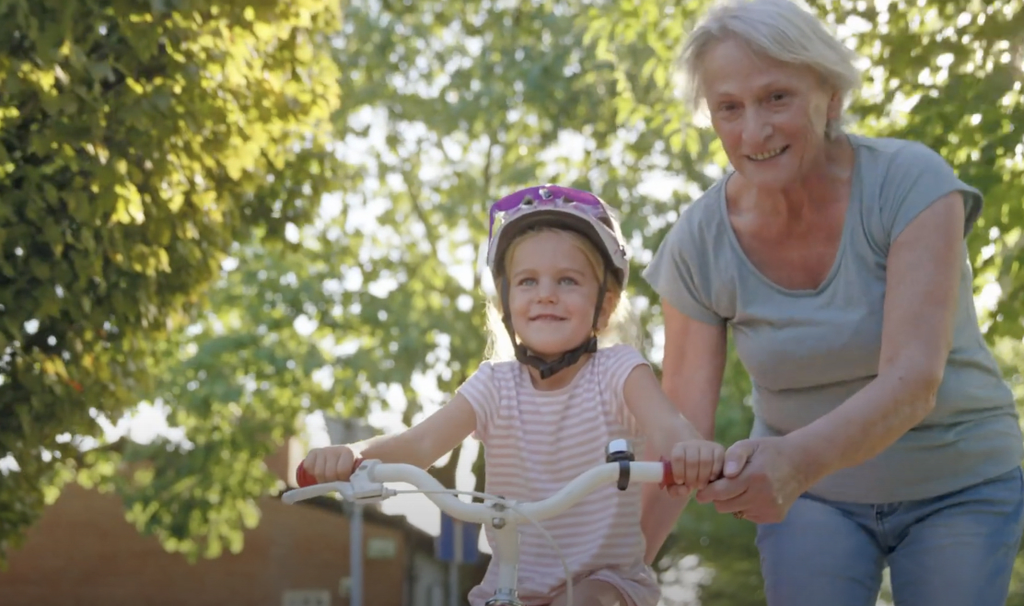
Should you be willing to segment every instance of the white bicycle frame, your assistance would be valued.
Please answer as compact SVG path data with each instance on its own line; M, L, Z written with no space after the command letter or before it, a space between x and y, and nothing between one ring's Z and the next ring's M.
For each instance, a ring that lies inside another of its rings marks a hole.
M413 485L416 492L424 494L444 512L463 521L488 525L496 531L492 557L496 559L498 570L497 588L493 597L486 602L486 606L523 606L518 597L519 525L525 522L535 524L563 513L599 486L616 483L620 490L626 490L630 481L671 483L671 468L668 462L636 462L626 440L612 440L606 451L606 462L583 473L546 499L533 502L519 502L492 495L479 495L490 499L481 503L468 503L453 496L462 492L448 489L421 468L406 464L386 464L376 460L364 460L347 482L330 482L288 491L281 497L285 503L292 504L302 500L337 492L345 499L357 503L379 502L401 492L383 485L390 482L401 482ZM572 604L572 579L566 578L568 604Z

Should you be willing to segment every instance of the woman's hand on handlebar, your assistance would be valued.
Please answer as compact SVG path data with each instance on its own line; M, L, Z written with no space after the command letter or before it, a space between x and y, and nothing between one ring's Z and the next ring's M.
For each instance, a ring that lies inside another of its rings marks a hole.
M305 475L306 481L299 477L299 485L337 481L347 481L355 469L357 459L352 449L346 445L332 445L325 447L312 449L307 455L297 472L297 476Z

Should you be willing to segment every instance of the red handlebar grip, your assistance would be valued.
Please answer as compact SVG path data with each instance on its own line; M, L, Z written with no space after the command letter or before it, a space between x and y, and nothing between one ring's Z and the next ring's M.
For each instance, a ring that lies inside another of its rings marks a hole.
M299 488L311 486L318 484L316 478L304 468L304 462L300 462L296 470L296 482ZM354 460L350 475L355 472L355 471L365 459L358 457Z
M300 462L296 471L296 480L297 484L300 488L315 485L317 482L314 476L305 470L304 466L304 462Z
M661 461L663 465L663 476L659 487L663 489L669 487L677 485L675 481L671 461L662 457Z

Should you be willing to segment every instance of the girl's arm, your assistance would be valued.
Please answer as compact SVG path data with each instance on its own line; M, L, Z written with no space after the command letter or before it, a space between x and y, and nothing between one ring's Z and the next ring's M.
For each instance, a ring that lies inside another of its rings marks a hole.
M427 468L466 439L475 428L476 420L475 411L467 398L460 393L456 393L448 403L419 423L399 433L374 437L358 443L350 445L356 456L365 459L378 459L383 462L405 463Z
M673 445L682 439L713 440L715 415L718 404L726 357L726 331L724 325L709 325L690 318L662 300L666 338L661 387L648 367L639 367L628 377L625 388L627 405L650 438L646 458L668 457ZM678 499L653 484L645 484L643 490L642 530L646 540L645 562L652 563L687 502L689 493Z
M299 474L304 470L313 476L317 482L344 481L350 476L355 458L378 459L386 463L405 463L427 468L448 452L452 450L469 436L476 426L476 414L468 399L460 393L456 393L450 402L421 422L402 432L372 438L355 444L337 445L314 449L309 453L300 467ZM300 478L300 486L305 482Z
M663 390L651 368L646 365L638 365L630 371L624 386L624 395L627 406L648 441L648 454L656 460L659 456L668 458L677 443L687 440L703 440L701 433L685 416L679 413Z

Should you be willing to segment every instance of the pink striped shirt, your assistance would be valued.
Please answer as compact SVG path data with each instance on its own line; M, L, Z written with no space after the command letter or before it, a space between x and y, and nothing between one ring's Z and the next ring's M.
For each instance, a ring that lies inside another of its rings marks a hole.
M614 345L595 352L567 387L553 391L539 391L533 387L527 368L517 361L485 362L459 389L476 410L476 435L485 448L486 492L522 501L536 501L550 496L580 474L605 462L604 448L611 439L622 438L633 440L635 453L643 453L643 436L625 404L623 392L626 378L636 366L648 363L639 352L627 345ZM642 563L645 545L640 526L641 483L632 483L626 491L620 491L613 485L601 486L564 514L541 523L564 554L575 584L586 577L604 580L616 586L636 606L655 606L661 594L652 571ZM564 589L564 572L559 559L542 534L530 524L520 525L519 598L530 606L546 604ZM493 559L482 583L469 592L470 605L481 606L494 594L498 570ZM493 531L487 527L487 537L493 546Z

